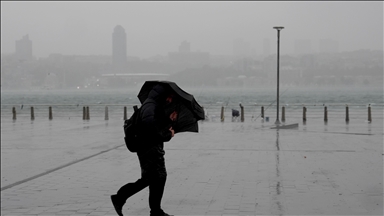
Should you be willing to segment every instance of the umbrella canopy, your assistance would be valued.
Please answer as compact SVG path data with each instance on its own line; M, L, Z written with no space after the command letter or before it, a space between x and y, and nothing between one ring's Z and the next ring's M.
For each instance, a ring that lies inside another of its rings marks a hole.
M178 117L173 127L175 133L182 132L198 132L198 127L197 120L203 120L205 117L203 108L198 104L194 97L190 94L181 89L176 83L168 81L146 81L142 87L138 95L138 99L139 99L141 103L144 103L153 87L159 84L164 86L168 89L179 98L177 106L179 107Z

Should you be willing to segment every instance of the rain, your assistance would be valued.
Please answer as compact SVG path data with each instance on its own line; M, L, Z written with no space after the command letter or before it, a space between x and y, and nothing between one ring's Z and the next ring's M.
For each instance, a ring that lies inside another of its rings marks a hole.
M141 171L136 154L130 153L124 143L123 122L133 114L133 106L142 104L137 95L145 82L158 80L175 82L179 87L192 95L203 108L205 119L198 121L198 133L181 132L164 145L168 176L162 206L172 215L383 215L383 115L384 111L383 78L383 2L302 2L214 1L168 2L140 1L92 2L55 2L1 1L1 215L116 215L109 196L125 182L138 180ZM140 193L128 200L123 209L124 215L149 215L148 193Z

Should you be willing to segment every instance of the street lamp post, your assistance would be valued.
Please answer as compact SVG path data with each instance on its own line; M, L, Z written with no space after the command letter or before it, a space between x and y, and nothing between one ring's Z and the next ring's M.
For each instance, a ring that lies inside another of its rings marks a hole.
M276 118L275 125L280 125L279 116L279 61L280 55L279 51L280 43L280 30L284 29L284 27L280 26L276 26L272 28L277 30L277 39L278 37L277 44L277 113Z

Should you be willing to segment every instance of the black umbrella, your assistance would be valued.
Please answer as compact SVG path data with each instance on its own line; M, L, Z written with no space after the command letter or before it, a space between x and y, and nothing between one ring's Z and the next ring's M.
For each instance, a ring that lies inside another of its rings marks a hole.
M182 132L198 132L198 126L197 121L205 119L204 111L202 107L198 104L194 97L190 94L181 89L176 83L168 81L146 81L139 92L138 97L141 103L144 103L153 87L159 84L164 86L178 96L179 100L177 100L177 105L179 109L178 116L177 120L173 127L175 133Z

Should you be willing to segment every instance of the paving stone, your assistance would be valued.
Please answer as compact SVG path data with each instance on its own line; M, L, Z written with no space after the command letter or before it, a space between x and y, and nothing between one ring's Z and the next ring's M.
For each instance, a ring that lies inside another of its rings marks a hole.
M367 125L350 123L348 130L341 124L315 126L309 122L304 126L300 124L297 130L273 130L264 125L253 122L235 123L227 123L204 122L200 126L200 133L179 133L170 142L165 144L168 177L162 205L166 212L177 215L338 215L383 215L383 154L382 138L383 124ZM1 215L117 215L108 197L128 182L135 182L140 176L140 170L136 154L129 153L121 140L121 122L111 123L107 126L89 128L87 136L94 135L95 139L79 138L79 143L70 143L65 148L51 147L50 138L39 138L41 148L52 148L52 154L45 155L46 151L40 152L42 158L46 158L46 164L37 161L34 157L38 154L28 157L26 151L21 164L5 166L6 174L16 168L20 170L29 168L25 164L35 164L42 169L61 162L66 163L98 152L94 151L117 147L109 151L36 178L2 191L1 204ZM148 215L148 188L129 199L123 209L123 213L129 215ZM65 153L78 149L81 154ZM1 152L9 159L11 152ZM355 135L358 133L373 133L373 135ZM112 136L104 137L105 132L111 132ZM2 142L12 142L7 136ZM69 136L77 136L77 132L73 131ZM30 174L35 168L24 172ZM58 135L57 139L64 138ZM50 162L57 158L55 163Z

